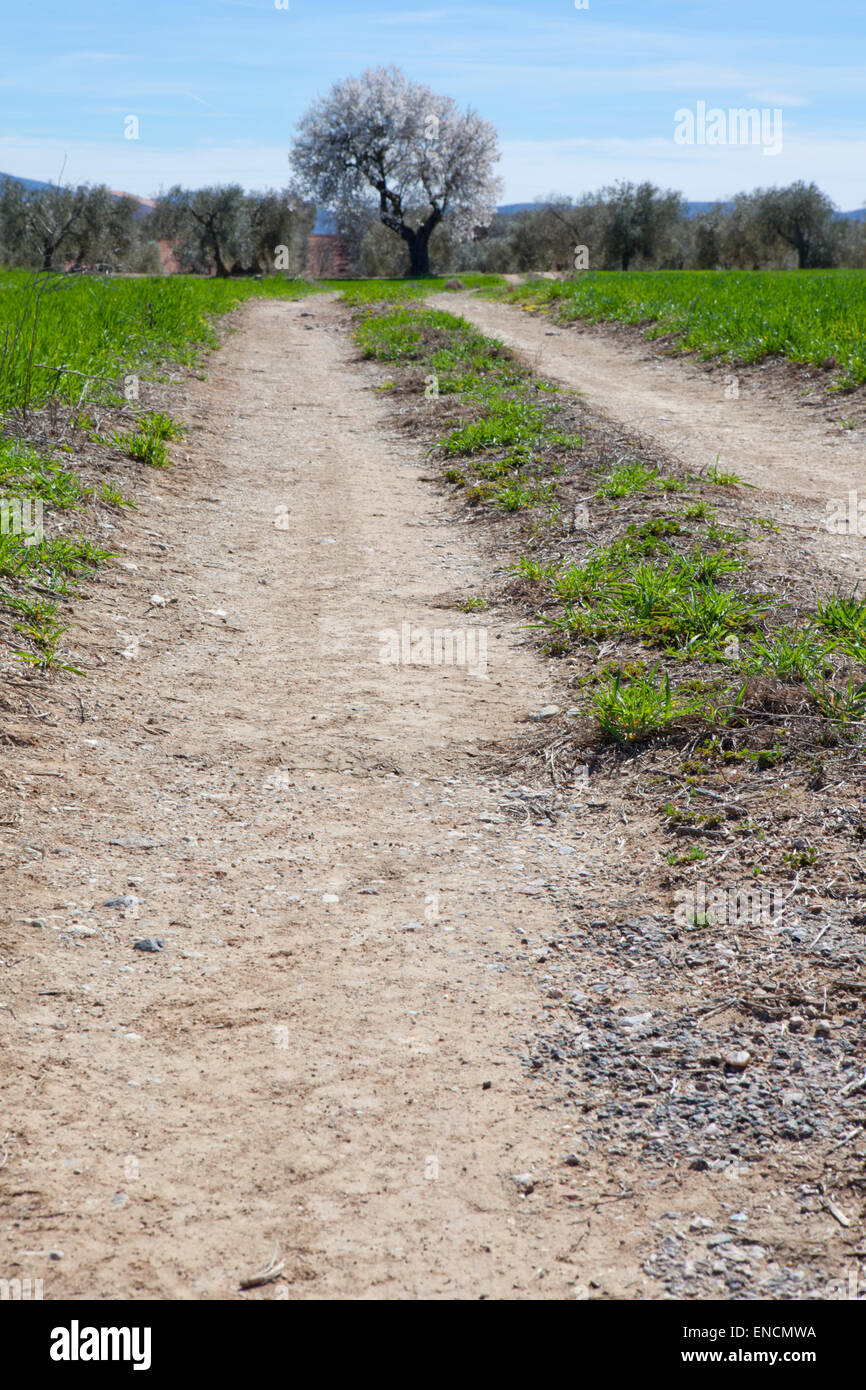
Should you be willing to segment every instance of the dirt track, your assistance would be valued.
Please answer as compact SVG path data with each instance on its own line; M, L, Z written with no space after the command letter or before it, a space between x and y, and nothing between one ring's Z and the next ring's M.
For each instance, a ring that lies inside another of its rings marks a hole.
M520 779L490 772L490 756L552 692L518 625L489 620L488 680L459 667L382 664L383 630L476 626L452 605L484 580L484 560L427 483L422 451L395 439L366 369L354 363L337 304L321 296L302 303L252 302L240 316L243 329L173 409L193 427L169 474L151 477L138 515L125 523L115 581L80 606L78 645L89 673L81 707L63 683L44 699L39 743L18 749L7 773L22 822L3 826L4 863L20 863L0 1001L4 1056L3 1271L45 1280L45 1298L512 1297L659 1296L642 1263L648 1229L673 1204L716 1217L729 1191L696 1172L648 1183L638 1168L579 1147L580 1164L564 1165L580 1126L529 1081L518 1054L555 993L544 966L563 921L557 899L603 889L610 866L634 862L645 832L602 806L538 831L502 811ZM241 1296L239 1283L266 1264L276 1246L286 1263L280 1280ZM784 1239L789 1220L783 1202L767 1207L763 1230ZM506 310L460 304L461 309L496 332ZM758 1179L736 1191L738 1204L767 1196ZM581 385L619 412L616 400L581 372ZM565 342L555 344L542 370L564 365ZM132 950L145 937L165 941L157 955ZM518 337L545 332L521 320Z
M813 397L795 405L793 391L783 403L762 388L760 372L750 368L737 374L737 397L728 398L725 387L733 371L703 368L689 360L661 358L646 346L608 335L604 328L559 325L543 314L533 315L468 293L435 296L430 302L464 316L484 333L501 339L540 373L582 394L590 406L645 437L654 439L695 472L704 472L718 457L720 469L731 470L758 489L753 507L800 531L803 543L829 559L834 576L853 582L864 577L862 538L827 532L827 501L847 498L851 489L866 497L866 454L862 430L852 434L827 421L845 414L843 397L834 409L820 408Z
M11 775L23 798L23 827L5 838L4 853L25 858L10 951L17 958L14 1017L0 1012L7 1059L4 1269L45 1280L45 1296L227 1298L280 1247L289 1296L565 1296L583 1271L568 1257L576 1222L566 1203L536 1219L510 1177L545 1170L566 1141L528 1095L513 1051L515 1034L539 1006L511 959L528 923L536 946L556 921L534 885L562 863L550 846L524 868L517 831L478 820L497 811L497 785L472 774L472 754L506 735L546 696L541 668L512 629L491 633L486 681L462 668L382 665L382 629L462 627L475 622L438 601L467 591L479 574L471 544L441 517L417 454L395 445L328 301L304 304L256 303L243 312L244 330L214 362L209 385L192 385L181 411L194 428L175 469L154 482L126 536L117 576L80 615L93 654L83 712L16 757ZM611 1273L612 1286L643 1286L633 1267ZM161 955L132 950L134 940L163 938ZM125 909L102 905L127 894L144 900ZM247 1296L274 1297L274 1285Z

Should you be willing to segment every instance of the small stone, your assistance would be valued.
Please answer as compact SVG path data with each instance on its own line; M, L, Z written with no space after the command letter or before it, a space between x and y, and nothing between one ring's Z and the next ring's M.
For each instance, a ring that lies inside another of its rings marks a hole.
M528 718L534 722L541 722L555 717L560 711L560 707L556 705L547 705L538 708L530 712Z
M723 1060L726 1067L738 1071L744 1070L748 1065L751 1060L751 1054L746 1050L734 1051L723 1054Z
M736 1263L749 1261L751 1258L750 1252L742 1248L735 1245L728 1245L721 1252L726 1259Z
M491 1089L492 1085L492 1081L488 1080L482 1083L482 1089L487 1090Z
M416 931L422 929L422 924L416 921L410 921L403 924L400 930L407 931Z
M63 1257L63 1251L55 1249L48 1252L48 1259L55 1262L61 1260Z
M704 1217L695 1217L691 1222L689 1228L690 1232L695 1232L703 1230L711 1230L713 1226L713 1222Z
M790 1017L788 1021L788 1027L789 1031L794 1032L802 1031L806 1024L805 1018L802 1015L796 1014Z
M331 893L325 893L322 897L322 902L329 904L339 903L340 899L338 895Z
M815 1024L814 1033L815 1037L829 1038L831 1035L831 1025L825 1021L820 1021Z
M511 1180L522 1195L529 1195L535 1189L535 1179L531 1173L524 1173L520 1174L511 1175Z
M151 953L156 953L161 952L164 948L164 941L159 938L147 938L134 943L133 949L144 952Z
M692 1160L689 1164L689 1169L695 1171L703 1172L709 1170L709 1163L705 1158L697 1157Z
M638 1014L624 1017L620 1020L622 1028L633 1029L641 1027L650 1022L652 1018L652 1012L646 1012Z
M708 1249L723 1245L731 1242L735 1239L731 1233L718 1233L707 1238L707 1245Z
M564 1157L563 1162L570 1167L578 1167L581 1163L581 1159L577 1154L571 1153Z
M133 894L109 899L103 902L102 907L122 909L134 907L144 901Z

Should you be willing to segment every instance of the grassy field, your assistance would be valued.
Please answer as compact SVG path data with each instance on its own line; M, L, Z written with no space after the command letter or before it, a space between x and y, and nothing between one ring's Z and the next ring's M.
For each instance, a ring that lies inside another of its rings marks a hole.
M0 271L0 413L37 406L54 396L71 403L120 390L127 375L153 375L162 362L193 364L202 350L217 344L211 317L223 314L250 296L296 297L313 289L304 282L280 280L223 280L186 277L100 279L59 275L35 275L25 271Z
M670 335L682 350L697 352L703 358L718 357L726 361L752 363L776 354L796 362L837 369L836 388L849 388L866 381L866 270L827 270L823 271L757 271L589 272L573 281L535 281L497 293L529 310L548 309L560 320L617 321L646 326L647 339Z

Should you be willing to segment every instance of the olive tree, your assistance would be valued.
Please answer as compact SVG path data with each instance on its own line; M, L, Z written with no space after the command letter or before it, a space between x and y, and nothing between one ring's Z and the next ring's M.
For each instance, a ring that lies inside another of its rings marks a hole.
M671 191L662 191L646 180L638 185L621 181L602 190L599 196L606 210L602 239L607 263L626 271L636 258L648 264L658 260L669 249L675 228L684 215L685 209L681 194Z
M213 272L220 277L227 277L235 263L248 264L252 254L252 233L246 196L241 185L221 185L192 190L176 185L157 198L155 208L149 220L151 235L172 241L179 261L186 270Z
M6 178L0 187L0 235L7 257L16 264L33 266L48 271L71 264L78 270L94 262L122 263L137 240L135 221L137 205L133 199L113 194L105 185L81 186L46 185L29 188L18 180Z
M54 269L58 260L66 261L74 256L78 245L78 237L84 226L89 190L84 187L49 186L30 189L15 179L5 179L0 197L0 218L3 228L3 240L15 259L21 263L37 265L45 271Z
M412 82L396 67L368 69L360 78L349 78L335 84L327 96L317 100L300 122L290 157L297 176L311 198L345 216L373 201L379 221L407 244L411 275L428 275L430 239L435 228L446 218L455 235L464 237L491 218L500 187L491 170L499 157L497 134L493 126L472 109L461 112L452 98L439 95L420 83Z
M247 211L249 216L252 252L251 270L255 273L266 273L274 269L286 270L299 275L305 267L307 239L315 222L316 211L314 204L305 201L293 188L279 191L271 190L250 194L247 199Z
M834 265L835 259L835 207L829 198L813 183L807 185L800 181L783 188L758 189L753 195L758 222L767 237L776 237L796 254L799 269Z

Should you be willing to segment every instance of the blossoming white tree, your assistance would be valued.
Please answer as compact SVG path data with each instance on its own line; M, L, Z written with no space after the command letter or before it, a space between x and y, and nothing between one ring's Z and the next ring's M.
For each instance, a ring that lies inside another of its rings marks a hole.
M404 240L409 250L411 274L429 274L429 240L434 229L446 216L457 235L467 235L490 220L502 187L491 171L500 154L495 128L471 108L461 113L452 98L441 96L422 84L409 81L402 71L394 67L370 69L359 78L350 78L335 84L328 95L316 101L300 122L291 157L296 174L312 198L348 217L377 197L379 220Z

